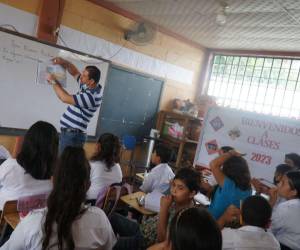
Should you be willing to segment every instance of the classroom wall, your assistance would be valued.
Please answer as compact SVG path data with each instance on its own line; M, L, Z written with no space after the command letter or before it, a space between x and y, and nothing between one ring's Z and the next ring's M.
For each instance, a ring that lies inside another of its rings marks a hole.
M160 105L160 109L170 109L169 105L171 100L176 97L184 99L188 98L194 102L200 87L199 80L204 57L205 50L200 48L196 48L167 35L158 32L157 36L153 42L146 46L136 46L128 42L125 42L123 38L123 31L129 28L134 22L129 19L119 15L85 0L66 0L62 21L63 25L91 35L96 36L119 45L123 45L128 48L144 54L181 67L194 71L194 77L193 81L190 85L174 81L169 79L165 79L165 87L163 91ZM14 0L0 0L0 2L25 11L38 15L41 0L28 0L24 1ZM0 136L0 143L4 143L10 150L13 137ZM92 154L93 144L89 142L86 146L88 154Z

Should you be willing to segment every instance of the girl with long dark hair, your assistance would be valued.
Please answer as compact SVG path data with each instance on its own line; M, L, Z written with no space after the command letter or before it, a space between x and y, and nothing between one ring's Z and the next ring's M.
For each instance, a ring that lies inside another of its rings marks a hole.
M90 176L91 184L90 188L87 193L87 197L89 200L93 200L97 198L98 193L104 188L108 187L114 183L120 183L122 180L122 173L120 165L119 165L121 144L118 137L110 133L105 133L100 136L96 145L96 151L92 158L90 162L91 168L91 172Z
M2 210L5 201L18 199L19 197L40 194L48 193L52 190L52 185L50 178L57 160L58 146L58 135L54 126L47 122L42 121L38 121L31 126L25 135L21 150L16 159L9 158L1 165L0 172L0 210Z
M21 249L58 249L60 250L65 249L69 250L78 249L88 249L111 250L116 240L110 224L107 217L100 208L85 206L84 203L89 186L90 168L83 149L76 147L67 147L62 154L58 165L55 170L53 178L53 189L48 199L46 209L35 210L21 221L12 234L9 240L3 247L3 249L12 249L16 250Z

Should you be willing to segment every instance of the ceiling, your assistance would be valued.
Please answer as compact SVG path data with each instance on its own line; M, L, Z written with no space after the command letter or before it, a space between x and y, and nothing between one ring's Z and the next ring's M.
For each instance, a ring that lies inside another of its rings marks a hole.
M105 0L129 12L133 13L166 29L196 43L208 48L223 49L260 50L283 51L300 51L300 0L194 0ZM222 13L225 13L226 21L223 25L218 24L216 20L219 13L222 19ZM226 9L223 7L227 5Z

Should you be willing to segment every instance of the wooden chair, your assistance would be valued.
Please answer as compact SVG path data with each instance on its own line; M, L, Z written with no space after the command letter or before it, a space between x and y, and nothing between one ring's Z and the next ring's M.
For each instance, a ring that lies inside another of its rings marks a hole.
M17 213L17 200L10 200L12 201L7 201L4 205L1 215L0 224L1 233L0 238L0 245L2 245L6 230L7 230L8 224L5 220L4 217L8 214L13 213Z
M120 197L122 186L123 185L118 183L116 184L112 184L109 188L106 194L102 209L106 214L109 218L116 208Z
M129 183L115 183L109 186L110 187L105 187L100 190L96 200L95 205L96 206L100 208L105 212L108 217L114 212L118 204L119 200L122 195L124 195L132 193L132 187Z

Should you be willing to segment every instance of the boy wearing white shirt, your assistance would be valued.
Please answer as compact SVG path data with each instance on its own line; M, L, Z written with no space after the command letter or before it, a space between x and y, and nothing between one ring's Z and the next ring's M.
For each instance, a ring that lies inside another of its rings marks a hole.
M223 244L223 250L280 250L280 244L272 234L266 231L269 226L272 213L272 209L270 205L266 199L260 196L250 196L243 202L241 210L241 217L243 226L238 229L225 228L222 230Z
M174 177L175 176L172 170L168 164L168 162L170 159L171 155L171 151L169 148L162 144L158 144L155 148L152 154L151 158L151 162L155 165L156 165L150 172L150 173L146 175L144 180L143 183L140 188L143 192L148 193L152 192L154 190L158 190L162 193L166 192L169 188L169 184L170 182Z

